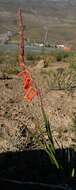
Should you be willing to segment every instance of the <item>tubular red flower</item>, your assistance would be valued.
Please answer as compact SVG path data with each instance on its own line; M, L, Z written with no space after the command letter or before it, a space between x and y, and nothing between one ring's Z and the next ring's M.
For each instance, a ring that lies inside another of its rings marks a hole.
M24 91L25 96L24 96L27 100L31 102L34 97L38 95L37 90L38 89L34 88L34 84L33 84L34 82L31 77L30 73L26 70L25 69L24 54L24 37L23 22L21 9L19 9L19 27L20 29L19 34L20 38L19 45L19 66L22 71L19 73L18 74L19 77L22 77L23 81L23 85Z
M25 64L24 63L20 63L19 66L21 69L25 68Z
M30 103L34 97L37 96L37 90L35 89L31 86L27 89L27 91L24 97L25 98L27 98Z

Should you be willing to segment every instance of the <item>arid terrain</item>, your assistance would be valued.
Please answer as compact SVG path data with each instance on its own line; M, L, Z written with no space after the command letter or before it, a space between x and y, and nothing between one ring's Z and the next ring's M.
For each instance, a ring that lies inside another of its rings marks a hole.
M28 149L37 147L37 143L36 145L32 140L32 135L33 131L35 131L38 126L44 127L44 123L41 111L39 99L38 97L35 97L32 103L28 103L24 98L23 92L22 81L16 74L8 74L7 72L3 72L2 69L6 65L4 64L0 64L0 71L1 69L0 76L0 152L5 152L8 150L12 150L12 151ZM76 112L76 90L71 91L62 89L50 88L49 82L53 79L50 79L47 75L47 74L50 70L54 71L60 68L61 69L67 70L69 64L64 62L51 63L50 66L44 67L44 60L40 60L31 66L28 67L31 73L33 78L37 85L41 93L43 101L44 108L47 115L49 119L52 132L56 147L60 146L61 147L76 147L76 129L74 125L73 117L75 116Z
M76 189L76 39L76 4L75 0L12 0L0 0L0 187L11 189L11 188L21 190L53 190L57 189L74 190Z
M18 39L17 20L17 14L16 14L19 7L20 7L23 9L24 15L24 25L26 29L26 37L27 41L33 41L43 42L44 40L46 31L48 31L47 41L51 44L56 44L54 43L62 44L64 44L62 43L73 45L75 48L76 44L75 38L76 36L76 1L74 0L43 0L45 1L37 0L13 0L14 1L8 0L0 0L0 35L1 35L8 32L6 31L10 31L12 32L14 36L13 39L14 41Z

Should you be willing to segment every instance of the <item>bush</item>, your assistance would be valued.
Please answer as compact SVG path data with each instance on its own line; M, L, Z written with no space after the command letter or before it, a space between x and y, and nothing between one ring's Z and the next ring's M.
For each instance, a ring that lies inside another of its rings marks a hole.
M26 57L26 59L31 61L40 60L42 57L42 55L31 54L27 54Z
M69 52L65 52L61 50L56 50L58 51L54 51L51 53L57 62L64 60L62 61L66 60L64 59L67 58L71 55L70 54Z
M71 92L73 92L73 91L76 87L76 72L73 71L69 69L66 70L62 68L57 68L59 69L53 70L55 71L51 70L47 72L42 74L46 74L45 75L47 79L47 82L50 89L51 90L67 90Z
M70 66L71 69L76 71L76 62L72 62L71 61Z

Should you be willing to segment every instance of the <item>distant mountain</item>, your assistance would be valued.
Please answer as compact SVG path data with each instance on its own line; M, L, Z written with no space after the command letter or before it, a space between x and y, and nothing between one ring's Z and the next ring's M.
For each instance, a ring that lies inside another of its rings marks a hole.
M68 16L68 14L72 14L74 16L75 13L76 15L76 0L0 0L0 10L14 11L18 10L16 9L21 6L25 11L31 12L36 11L36 12L41 14L42 15L49 15L54 14L54 15L58 13L59 16L59 14L66 16Z
M4 30L12 30L17 31L17 22L16 13L19 7L20 7L23 9L24 13L24 22L26 30L26 34L27 38L43 41L46 30L48 31L48 40L52 41L53 42L57 41L61 42L64 41L68 43L75 43L76 31L76 0L0 0L0 33L5 32L7 32Z

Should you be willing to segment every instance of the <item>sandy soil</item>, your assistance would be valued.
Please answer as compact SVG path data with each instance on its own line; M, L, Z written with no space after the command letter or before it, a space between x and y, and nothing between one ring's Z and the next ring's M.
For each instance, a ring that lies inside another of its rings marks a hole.
M26 148L30 146L32 147L33 146L31 140L29 131L33 132L34 129L35 131L36 123L36 118L38 118L39 124L39 125L43 126L43 119L42 115L38 98L35 98L31 104L24 100L23 96L23 92L22 83L21 79L19 78L15 75L11 75L11 79L0 79L0 152L5 152L8 150L16 151L17 150L21 150ZM68 92L56 90L50 90L48 85L47 82L46 78L43 77L42 72L43 68L38 65L29 68L31 71L32 75L34 78L36 83L41 91L42 96L43 98L43 102L46 113L47 114L51 125L51 129L53 133L54 138L58 141L59 145L65 147L69 146L76 145L76 139L75 132L71 129L72 123L72 117L74 112L75 114L76 110L76 91L73 92L73 94L68 93ZM57 148L57 145L55 141L56 146Z

